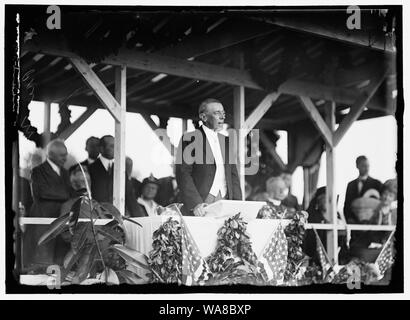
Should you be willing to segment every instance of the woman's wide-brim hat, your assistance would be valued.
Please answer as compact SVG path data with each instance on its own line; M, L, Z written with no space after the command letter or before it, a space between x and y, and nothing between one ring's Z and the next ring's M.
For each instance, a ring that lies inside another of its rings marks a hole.
M159 187L160 185L159 180L152 175L154 174L150 174L150 176L144 179L142 183L142 187L144 187L146 185L150 183L153 184L157 185Z

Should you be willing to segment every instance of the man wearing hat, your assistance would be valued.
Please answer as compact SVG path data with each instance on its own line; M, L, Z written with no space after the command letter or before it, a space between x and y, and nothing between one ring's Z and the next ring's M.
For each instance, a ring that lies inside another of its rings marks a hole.
M154 200L157 194L159 187L159 181L152 174L143 180L141 190L141 196L137 199L137 203L139 207L139 212L141 216L157 216L156 210L159 206Z

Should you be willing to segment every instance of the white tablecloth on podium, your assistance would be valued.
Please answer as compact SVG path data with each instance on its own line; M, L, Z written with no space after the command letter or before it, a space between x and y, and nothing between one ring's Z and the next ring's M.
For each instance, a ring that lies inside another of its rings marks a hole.
M184 219L188 228L200 251L202 257L207 257L215 250L217 242L217 232L227 218L218 218L196 217L186 216ZM132 218L143 226L141 227L126 220L125 223L127 234L126 243L128 247L139 251L147 255L152 248L152 238L153 232L157 230L162 224L169 219L169 216L152 217ZM279 220L265 219L254 219L248 222L247 229L254 252L259 257L273 233L279 224ZM282 226L286 226L288 222L287 220L281 220ZM173 216L174 219L179 219L179 216Z

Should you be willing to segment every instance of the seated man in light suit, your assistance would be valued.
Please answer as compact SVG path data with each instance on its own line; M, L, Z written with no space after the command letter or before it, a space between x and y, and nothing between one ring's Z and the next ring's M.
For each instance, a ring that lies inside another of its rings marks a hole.
M207 99L200 104L199 111L199 117L202 121L203 125L197 130L184 134L179 144L176 165L176 178L181 193L182 201L184 205L182 209L184 215L195 215L202 216L204 213L204 206L222 199L241 200L242 196L238 174L236 166L234 156L229 156L229 145L226 137L217 132L221 130L225 119L225 114L223 106L217 99Z

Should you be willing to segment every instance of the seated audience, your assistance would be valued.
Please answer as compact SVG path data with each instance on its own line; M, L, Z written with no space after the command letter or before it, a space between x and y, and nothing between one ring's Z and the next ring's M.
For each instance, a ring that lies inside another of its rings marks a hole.
M63 167L67 157L67 149L63 140L53 140L47 146L47 157L46 161L33 169L31 177L31 186L33 198L33 204L29 216L32 217L43 217L56 218L60 216L60 209L62 204L69 199L71 195L71 191L68 173ZM38 247L37 243L42 234L50 227L46 226L28 225L25 235L26 239L25 243L30 246L23 249L31 253L29 260L33 269L39 269L44 271L48 265L60 263L59 248L61 239L54 239Z
M332 219L331 215L327 212L326 203L326 187L321 187L317 189L317 190L309 205L307 210L308 214L308 223L323 224L331 223ZM316 237L314 232L312 229L308 229L305 234L304 247L303 249L305 253L313 259L316 264L320 264L317 248ZM346 236L339 233L338 239L338 243L341 248L339 255L339 262L344 262L349 260L348 249L347 247ZM326 250L327 247L327 230L316 230L321 241ZM341 221L339 211L338 213L338 222Z
M144 179L142 183L142 191L141 195L137 200L139 208L138 213L140 214L137 216L156 216L157 214L156 210L159 206L154 200L157 194L159 187L159 183L157 179L151 174L149 177Z
M282 202L284 206L288 208L288 210L293 210L294 212L300 210L301 210L301 206L299 205L297 197L291 193L292 181L292 173L289 171L284 171L281 176L284 181L286 186L288 189L288 193L286 197Z
M268 205L263 206L258 213L257 218L268 219L289 218L289 213L286 207L282 203L286 196L286 185L284 181L281 177L270 177L266 182L266 193L264 194L264 198Z
M392 179L386 181L383 185L381 193L380 203L378 207L376 208L375 221L378 225L396 225L397 221L397 179Z
M351 248L351 256L370 262L374 262L387 239L390 235L391 231L356 231L352 237L350 246ZM381 196L380 201L370 217L367 221L368 224L381 225L395 225L397 221L397 213L395 201L397 198L397 179L393 179L385 182L381 189Z
M133 190L134 197L137 199L141 194L141 187L142 183L138 180L136 178L132 177L133 165L133 160L129 157L127 155L126 160L126 174L127 178L130 183Z

